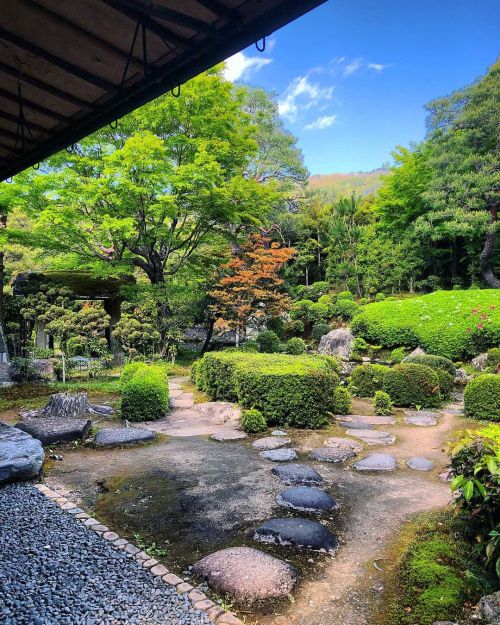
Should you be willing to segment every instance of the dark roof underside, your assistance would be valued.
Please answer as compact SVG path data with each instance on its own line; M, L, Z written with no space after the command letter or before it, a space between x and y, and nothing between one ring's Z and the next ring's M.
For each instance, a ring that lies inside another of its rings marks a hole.
M305 13L326 0L17 0L3 3L0 15L0 181L5 179L40 161L165 92L175 90L182 83Z

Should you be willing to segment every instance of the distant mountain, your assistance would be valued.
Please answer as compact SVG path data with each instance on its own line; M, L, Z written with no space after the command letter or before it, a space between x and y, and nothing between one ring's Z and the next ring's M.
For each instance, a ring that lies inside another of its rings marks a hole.
M377 189L381 183L381 176L389 172L385 169L382 168L367 172L339 173L313 175L309 177L309 184L314 189L334 190L339 196L349 196L354 192L358 195L367 195Z

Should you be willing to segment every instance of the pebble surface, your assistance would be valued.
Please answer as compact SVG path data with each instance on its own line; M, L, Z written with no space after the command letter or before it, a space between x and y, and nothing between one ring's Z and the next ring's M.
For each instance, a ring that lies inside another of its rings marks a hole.
M193 608L187 596L178 594L174 588L152 575L124 552L115 549L105 540L61 509L29 484L11 484L0 487L0 610L2 625L211 625L207 614Z

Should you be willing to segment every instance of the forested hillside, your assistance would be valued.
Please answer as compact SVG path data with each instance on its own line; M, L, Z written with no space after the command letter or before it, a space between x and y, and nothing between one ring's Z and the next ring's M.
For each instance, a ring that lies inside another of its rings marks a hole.
M375 193L381 184L381 177L389 171L383 168L379 168L372 171L366 172L338 173L310 175L309 180L309 184L312 189L320 189L333 192L338 196L349 196L353 193L360 196L367 195L371 193Z

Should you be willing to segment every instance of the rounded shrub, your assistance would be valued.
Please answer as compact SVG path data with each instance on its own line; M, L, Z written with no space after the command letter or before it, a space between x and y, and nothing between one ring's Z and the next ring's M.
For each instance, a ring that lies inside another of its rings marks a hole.
M294 336L299 336L303 334L305 330L304 322L298 319L296 320L292 320L285 324L285 336L289 337Z
M335 305L334 310L334 314L339 317L345 320L350 320L355 314L359 309L361 307L354 301L350 299L344 298L346 299L339 299Z
M266 328L276 333L281 340L284 335L284 328L285 324L284 320L280 317L273 317L268 319L266 323Z
M438 377L440 393L443 400L450 399L453 391L454 385L454 376L442 369L434 369Z
M146 363L142 362L133 362L128 364L123 367L121 375L120 380L122 387L133 377L138 370L149 367Z
M369 364L365 365L358 365L353 371L351 377L351 384L355 387L357 396L362 397L373 397L377 390L382 390L384 381L384 377L389 369L387 366L375 364Z
M293 337L287 341L286 346L286 353L292 355L303 355L306 351L306 345L303 339L297 337Z
M251 340L246 340L242 347L242 350L246 352L252 352L254 353L259 352L259 345L257 341Z
M496 422L500 421L500 375L492 374L483 374L470 381L465 387L464 396L464 403L465 415L470 418L490 420Z
M439 379L436 371L427 366L413 363L401 363L385 372L383 384L383 390L388 393L396 406L401 406L405 407L414 406L421 406L427 408L440 406L441 398L439 387Z
M337 300L343 300L341 299L348 300L354 300L354 295L348 290L344 290L346 291L342 291L337 294Z
M399 347L392 350L390 356L390 361L393 363L398 364L405 358L406 354L406 351L404 347Z
M309 315L309 308L315 303L311 300L303 299L295 302L290 312L290 316L292 320L307 320Z
M386 298L385 294L382 292L378 292L375 296L375 302L380 302L385 300Z
M488 350L488 354L487 363L488 366L493 368L493 369L498 365L500 364L500 348L496 347L498 348L492 348Z
M375 415L382 416L387 416L392 414L392 402L389 394L381 390L375 392L373 405Z
M249 409L243 411L241 421L242 427L245 432L251 433L255 433L264 431L267 427L266 419L259 410L255 409Z
M309 307L307 315L307 319L310 324L315 324L321 322L325 322L329 317L331 313L330 307L326 304L318 301L319 302L314 303Z
M280 348L280 340L277 334L270 330L266 330L259 333L256 339L256 341L259 347L259 351L265 353L274 353L279 352Z
M451 360L443 356L427 354L420 354L422 355L409 356L404 359L404 362L420 364L428 366L435 370L441 369L447 372L454 377L456 373L456 368Z
M164 371L160 367L150 366L145 365L137 368L131 376L128 371L124 382L122 378L122 389L121 412L123 418L133 422L155 420L164 417L168 410L169 396L167 379Z
M346 415L350 414L352 403L352 396L349 390L345 387L341 386L337 386L333 392L333 413L337 415Z
M308 291L310 297L312 301L317 301L323 296L327 294L329 290L329 283L325 281L318 281L313 283L309 286Z
M320 340L322 336L327 335L330 330L331 329L329 325L325 323L318 323L313 326L312 331L312 336L315 340L319 341Z

